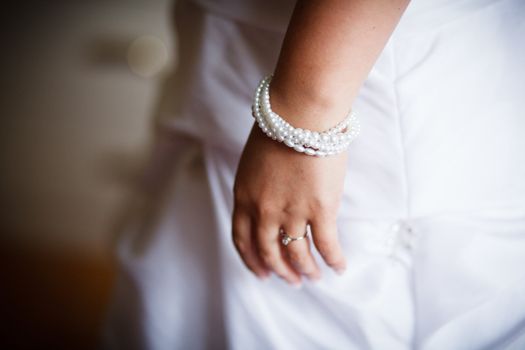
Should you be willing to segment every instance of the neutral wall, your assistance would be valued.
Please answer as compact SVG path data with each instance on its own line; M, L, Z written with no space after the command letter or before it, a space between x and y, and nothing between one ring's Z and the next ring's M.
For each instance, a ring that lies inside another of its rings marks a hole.
M151 121L155 107L160 81L174 63L175 40L170 25L171 1L162 0L122 1L82 1L22 2L4 12L4 35L1 65L3 71L0 108L1 124L0 226L3 244L98 256L107 254L115 219L123 205L137 175L150 141Z

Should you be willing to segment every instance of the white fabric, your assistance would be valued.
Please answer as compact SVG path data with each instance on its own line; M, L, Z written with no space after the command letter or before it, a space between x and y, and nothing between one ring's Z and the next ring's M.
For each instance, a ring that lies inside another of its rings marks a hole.
M337 225L348 262L348 270L341 278L323 266L323 280L296 290L276 278L261 283L244 268L234 249L230 238L233 178L241 150L253 121L250 115L250 103L257 81L274 67L283 34L282 30L268 29L237 14L230 16L205 4L177 3L177 22L182 56L172 105L165 106L161 123L169 136L162 138L152 166L155 174L167 182L152 178L157 187L150 211L130 222L118 245L121 271L110 313L107 336L107 347L120 349L525 349L525 14L525 2L519 0L481 1L439 1L413 1L361 90L354 106L361 116L362 132L350 149L345 191ZM254 9L264 3L253 2Z
M245 23L271 31L285 32L295 1L293 0L201 0L191 0L208 10L207 11L216 13L224 17Z

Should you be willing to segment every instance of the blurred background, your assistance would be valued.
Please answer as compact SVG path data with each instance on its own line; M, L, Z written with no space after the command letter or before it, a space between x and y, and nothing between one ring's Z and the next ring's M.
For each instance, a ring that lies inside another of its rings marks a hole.
M139 176L152 140L153 121L163 82L176 65L176 39L172 31L171 14L173 3L168 0L77 0L73 1L24 1L2 7L1 91L0 158L1 165L0 186L1 219L0 224L0 308L2 320L2 342L6 349L31 348L89 349L96 346L115 270L111 255L117 224Z

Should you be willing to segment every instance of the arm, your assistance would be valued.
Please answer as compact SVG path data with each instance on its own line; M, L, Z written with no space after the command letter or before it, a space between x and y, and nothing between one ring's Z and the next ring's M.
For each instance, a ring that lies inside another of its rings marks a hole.
M279 227L294 237L302 235L307 224L311 225L314 244L327 264L339 272L345 271L346 261L337 240L336 216L343 188L347 158L345 153L325 158L315 158L300 154L268 138L254 125L239 164L234 188L235 204L233 219L233 241L246 266L261 278L273 272L292 284L300 284L302 275L312 279L320 279L320 270L310 251L308 242L304 240L295 242L283 249L279 241ZM360 87L395 27L408 3L408 0L298 0L285 37L270 92L273 109L294 126L321 131L329 128L344 118Z
M324 130L340 121L348 111L357 92L383 48L408 4L408 0L304 0L298 2L291 20L283 45L272 83L272 92L271 96L276 112L284 116L291 124L319 130Z

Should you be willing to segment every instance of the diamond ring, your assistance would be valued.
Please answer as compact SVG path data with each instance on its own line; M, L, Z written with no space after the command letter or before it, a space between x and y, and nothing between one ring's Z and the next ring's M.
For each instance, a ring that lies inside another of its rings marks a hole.
M289 236L281 227L280 231L281 239L281 243L285 246L294 241L296 241L301 240L306 238L308 234L308 230L306 230L304 234L302 236L298 237L293 237Z

